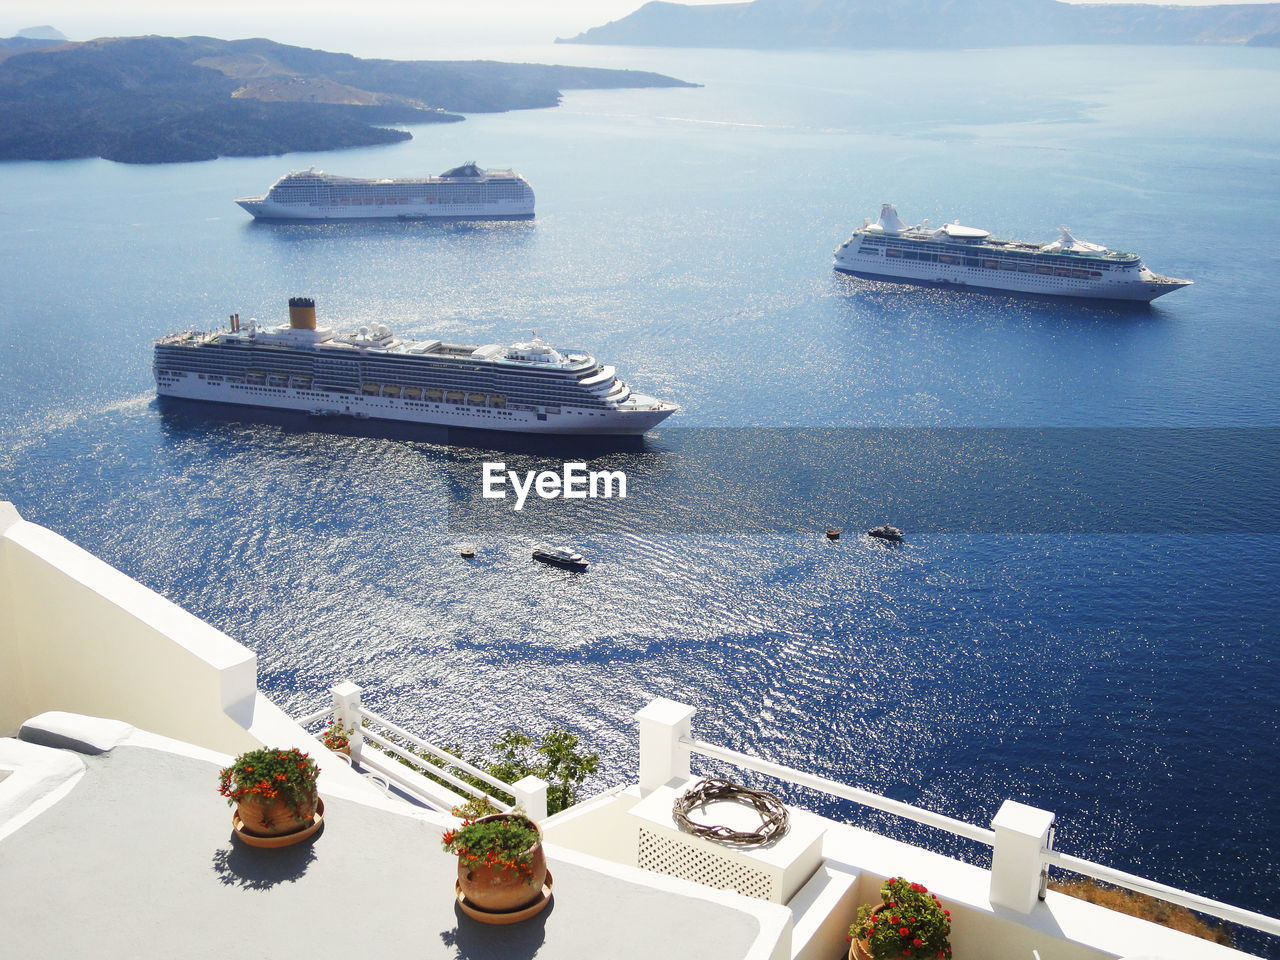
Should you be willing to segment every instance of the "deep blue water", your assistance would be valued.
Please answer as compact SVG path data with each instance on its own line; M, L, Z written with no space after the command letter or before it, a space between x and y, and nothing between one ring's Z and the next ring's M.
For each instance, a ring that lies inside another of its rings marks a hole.
M561 107L416 129L413 142L379 149L155 167L88 161L0 166L1 497L257 650L262 684L288 710L310 710L337 679L356 678L373 707L441 741L484 744L507 726L568 725L604 757L597 787L631 776L636 758L631 713L655 694L696 703L698 735L982 824L1010 797L1057 811L1061 849L1272 914L1280 913L1280 673L1274 662L1280 571L1273 478L1244 451L1203 465L1268 512L1256 529L1232 515L1238 536L1177 531L1030 533L1005 525L996 532L915 533L897 550L851 536L831 545L816 534L831 521L856 530L865 517L815 515L813 532L773 522L848 479L750 483L753 447L728 440L740 428L1248 428L1267 441L1280 421L1280 281L1271 234L1280 217L1280 51L1239 49L1083 49L798 55L557 47L524 58L653 68L705 84L703 89L569 93ZM487 454L449 450L431 436L361 436L265 418L215 417L155 403L149 367L154 336L241 316L282 319L287 296L315 295L322 318L343 326L381 320L402 334L490 342L528 334L590 348L635 384L683 407L629 462L633 483L682 512L680 522L593 502L559 532L595 561L584 577L530 566L531 533L501 525L475 533L477 562L457 560L450 470ZM1197 281L1146 310L986 297L869 283L832 274L829 252L886 199L910 221L958 219L1012 237L1050 240L1061 222L1085 238L1140 252L1154 269ZM469 159L524 172L538 193L538 219L525 223L271 226L251 223L230 201L306 164L366 176L432 173ZM686 463L735 482L678 485ZM690 446L689 430L717 427L717 445ZM697 524L729 509L741 524Z

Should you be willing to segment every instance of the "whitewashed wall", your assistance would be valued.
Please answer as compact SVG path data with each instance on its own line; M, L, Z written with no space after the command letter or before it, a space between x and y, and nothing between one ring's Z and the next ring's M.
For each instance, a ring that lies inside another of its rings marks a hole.
M47 710L60 710L123 720L145 729L229 754L258 745L247 729L253 723L256 697L256 656L247 648L48 529L22 520L11 504L0 502L0 735L12 735L23 720Z

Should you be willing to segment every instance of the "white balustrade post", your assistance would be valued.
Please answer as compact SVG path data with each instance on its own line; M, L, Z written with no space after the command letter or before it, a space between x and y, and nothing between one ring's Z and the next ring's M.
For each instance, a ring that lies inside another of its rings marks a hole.
M547 818L547 803L548 783L532 774L511 785L511 792L514 798L515 806L523 810L530 819L536 822L541 822Z
M353 763L360 762L363 740L361 710L361 687L350 681L345 681L331 688L334 722L352 731L350 735L350 755Z
M989 898L992 905L1005 907L1023 914L1030 913L1038 902L1044 851L1047 847L1049 834L1056 817L1053 813L1006 799L991 824L995 833Z
M691 720L697 708L664 698L656 698L634 715L639 727L640 749L639 785L642 796L676 778L687 779L691 776L689 748L679 742L681 736L691 736Z

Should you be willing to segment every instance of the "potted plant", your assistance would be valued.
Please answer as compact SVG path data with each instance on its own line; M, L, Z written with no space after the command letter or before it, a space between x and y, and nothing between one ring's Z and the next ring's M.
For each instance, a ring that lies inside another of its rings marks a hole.
M850 960L947 960L952 954L949 937L951 927L949 910L944 909L939 899L922 885L899 878L890 878L880 889L881 903L877 905L864 905L859 908L858 919L849 928Z
M540 827L521 812L492 814L475 818L466 811L454 811L463 816L461 826L443 833L442 848L458 856L458 885L465 902L482 914L503 914L527 908L541 897L547 874Z
M350 756L350 738L354 729L345 726L335 718L331 720L320 738L325 747L334 752Z
M236 818L250 836L274 837L306 831L314 825L318 801L316 787L319 770L313 759L296 748L263 748L244 753L237 757L233 765L221 770L219 791L236 810Z

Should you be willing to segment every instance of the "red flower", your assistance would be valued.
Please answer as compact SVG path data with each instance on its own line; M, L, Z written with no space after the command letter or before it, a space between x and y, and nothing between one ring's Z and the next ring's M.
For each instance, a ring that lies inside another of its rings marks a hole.
M903 927L899 929L899 934L904 937L911 933L907 927Z
M949 910L944 909L943 912L944 916L948 917L948 919L951 915Z
M912 942L912 946L918 947L922 946L922 940L918 938L914 938Z
M899 922L899 915L894 915L890 917L890 922L895 924Z

